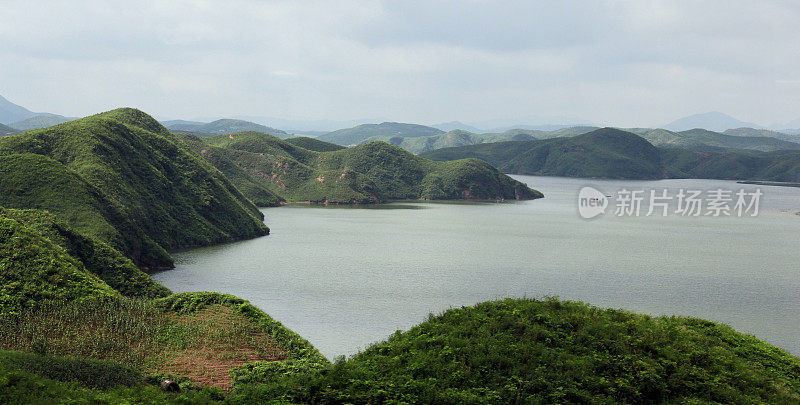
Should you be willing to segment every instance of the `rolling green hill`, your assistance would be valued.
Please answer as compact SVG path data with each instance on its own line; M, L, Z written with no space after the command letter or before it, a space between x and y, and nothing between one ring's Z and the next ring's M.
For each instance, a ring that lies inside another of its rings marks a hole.
M359 144L373 137L401 137L408 138L429 136L442 134L445 132L438 129L421 125L390 122L386 122L379 124L363 124L352 128L342 129L319 136L318 139L324 141L346 146Z
M642 138L630 133L611 128L603 128L589 133L572 137L565 137L534 141L492 143L455 148L440 149L420 155L435 160L448 160L466 158L478 158L486 161L504 172L517 174L636 179L655 179L663 176L658 149Z
M418 157L402 149L383 142L372 142L355 147L326 152L311 151L263 133L247 132L206 138L181 135L185 144L228 176L247 197L258 204L269 205L281 201L296 202L345 203L372 203L403 199L524 199L539 198L541 194L504 175L485 163L473 160L439 163Z
M296 137L292 138L287 138L285 141L290 144L303 148L314 151L321 152L326 152L339 150L346 148L343 146L318 140L318 139L307 137Z
M14 122L9 126L22 131L44 128L70 121L74 119L55 114L39 114L21 121Z
M252 131L267 133L280 138L286 138L291 135L283 131L247 121L235 119L220 119L209 123L197 123L189 121L173 121L166 126L167 129L178 132L187 132L202 136L206 136L241 132Z
M581 303L555 300L506 299L447 311L403 333L398 331L385 342L379 343L323 372L280 374L273 369L255 367L239 379L264 384L241 388L239 392L250 392L250 398L273 399L296 403L422 403L462 404L556 403L611 404L680 403L800 403L800 360L780 349L721 325L695 318L653 317L612 309L601 309Z
M35 208L48 210L85 235L95 237L118 249L142 267L171 267L172 261L165 249L203 245L266 234L268 230L262 222L262 214L219 171L179 146L175 137L156 121L144 113L134 109L119 109L58 125L0 139L0 185L4 191L0 197L0 206L12 208Z

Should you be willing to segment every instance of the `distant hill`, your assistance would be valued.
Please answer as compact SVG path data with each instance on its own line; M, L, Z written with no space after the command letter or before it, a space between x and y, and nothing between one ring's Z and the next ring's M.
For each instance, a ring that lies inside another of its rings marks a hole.
M1 96L0 97L0 123L8 125L15 122L27 119L37 114L23 107L13 103Z
M642 138L631 133L611 128L603 128L582 135L534 141L490 143L456 148L444 148L420 155L435 160L448 160L464 158L476 158L484 160L506 173L536 175L543 175L632 179L656 179L663 176L658 149Z
M520 130L511 130L504 133L496 134L477 134L462 130L453 130L446 133L437 135L421 137L379 136L369 138L363 142L378 141L384 141L403 148L413 153L417 154L428 151L448 147L452 147L470 145L482 143L497 142L515 140L531 140L536 139L531 133L538 134L540 131Z
M800 142L800 134L792 134L770 130L749 128L743 127L744 128L727 129L723 134L735 136L758 137L769 137L791 142Z
M482 131L478 128L458 121L453 121L432 125L431 127L447 132L455 130L462 130L477 133Z
M346 148L343 146L318 140L318 139L307 137L296 137L284 139L286 142L293 145L310 150L320 152L326 152L339 150Z
M6 136L8 135L12 135L20 132L20 131L14 128L7 126L3 124L0 124L0 137Z
M23 131L44 128L70 121L74 120L76 118L70 118L55 114L44 113L46 114L38 114L27 119L15 122L10 125L14 128Z
M447 160L467 158L479 158L497 167L504 173L577 177L630 179L698 178L787 182L800 182L800 150L783 150L768 152L719 148L706 145L656 148L644 139L634 134L616 129L606 128L574 137L521 142L504 142L440 149L420 155L435 160Z
M697 114L681 118L660 127L672 131L684 131L698 128L713 131L724 131L728 129L746 127L759 127L756 124L744 122L725 114L718 112L707 112L709 113Z
M319 140L325 141L345 146L354 145L361 143L369 138L376 137L403 137L407 138L429 136L436 135L444 133L444 131L434 128L421 125L391 122L385 122L380 124L365 124L350 128L338 130L318 137Z
M80 233L110 244L142 267L160 268L173 266L166 249L203 245L266 234L268 230L262 221L263 215L218 171L180 146L175 136L148 115L138 110L123 108L43 129L35 130L0 139L0 206L11 208L32 208L48 210Z
M800 144L771 137L759 136L740 136L728 135L702 129L695 129L679 132L674 132L663 129L637 129L632 131L643 137L656 146L663 147L690 147L707 146L728 149L747 149L767 152L781 150L800 150Z
M176 120L172 121L167 121L165 125L170 131L188 132L203 136L233 133L250 131L267 133L280 138L289 138L291 135L283 131L247 121L235 119L220 119L209 123L200 123L189 121Z
M280 201L293 202L342 203L372 203L408 199L478 199L485 200L508 199L531 199L541 197L541 193L535 191L503 174L484 162L476 160L465 160L443 163L427 160L384 142L371 142L354 147L325 152L319 152L303 148L264 133L248 132L204 138L188 135L179 135L187 146L220 170L251 200L259 204L271 203L277 195Z

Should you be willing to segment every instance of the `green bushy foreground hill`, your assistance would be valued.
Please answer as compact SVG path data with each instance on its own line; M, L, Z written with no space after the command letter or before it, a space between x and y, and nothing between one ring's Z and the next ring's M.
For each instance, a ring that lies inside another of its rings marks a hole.
M176 138L155 120L138 110L124 108L39 130L0 138L0 206L12 208L32 208L48 210L82 233L108 243L143 267L169 267L173 264L165 249L202 245L265 234L269 231L262 222L263 216L222 174L209 164L180 147Z
M275 205L282 201L294 202L347 203L373 203L404 199L427 199L432 200L461 199L496 200L509 199L530 199L543 197L540 193L505 175L484 162L476 160L462 160L451 162L434 162L414 155L398 147L382 142L372 142L349 148L341 148L319 141L302 143L316 150L311 150L263 133L246 132L205 138L179 134L185 145L225 174L249 199L259 205Z

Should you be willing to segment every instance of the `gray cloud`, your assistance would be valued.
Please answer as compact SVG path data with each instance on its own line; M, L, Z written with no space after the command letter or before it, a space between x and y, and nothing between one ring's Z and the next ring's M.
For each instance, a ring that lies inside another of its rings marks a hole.
M0 94L33 110L83 115L123 105L135 106L158 115L183 118L234 115L257 115L301 119L346 119L372 117L427 123L455 120L470 122L504 118L533 123L566 116L615 125L652 125L697 112L721 110L746 121L765 123L790 121L799 117L796 66L800 66L800 7L793 2L685 1L593 1L540 2L522 1L239 1L102 2L12 1L0 2Z

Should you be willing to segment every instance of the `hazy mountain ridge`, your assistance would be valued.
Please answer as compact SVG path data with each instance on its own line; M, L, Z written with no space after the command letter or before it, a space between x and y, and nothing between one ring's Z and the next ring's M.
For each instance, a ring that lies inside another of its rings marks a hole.
M506 142L440 149L421 154L421 156L436 160L460 159L469 157L483 159L506 173L518 174L631 179L698 178L792 182L800 182L800 150L780 150L768 152L719 148L702 144L677 147L656 147L640 136L617 129L605 128L574 137L520 142Z
M318 137L319 141L320 140L345 146L355 145L363 142L369 138L379 136L400 137L409 138L436 135L444 133L444 131L423 125L392 122L384 122L380 124L363 124L352 128L348 128L334 131Z
M284 131L247 121L235 119L221 119L207 123L203 123L191 121L177 120L165 121L165 127L171 131L186 132L193 133L199 136L204 136L224 134L250 131L267 133L280 138L287 138L291 135Z

